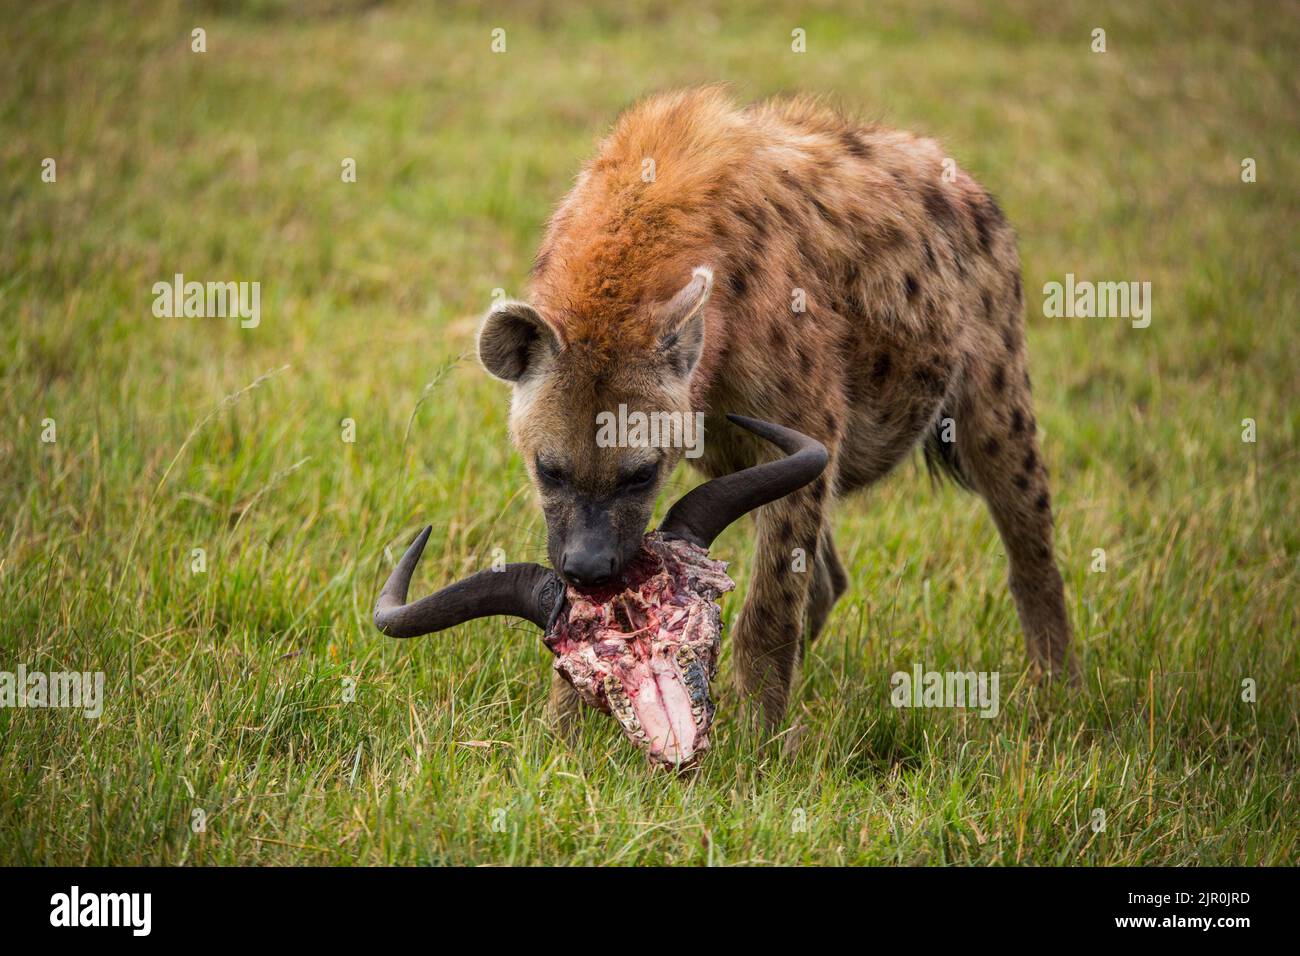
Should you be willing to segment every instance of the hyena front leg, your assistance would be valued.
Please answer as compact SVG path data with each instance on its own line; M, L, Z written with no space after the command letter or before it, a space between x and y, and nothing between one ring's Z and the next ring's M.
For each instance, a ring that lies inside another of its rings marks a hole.
M562 737L571 737L577 729L577 721L581 707L581 699L571 684L558 673L553 671L551 677L551 688L546 713L548 723L553 730Z
M757 514L757 545L754 558L754 571L733 641L737 682L742 695L759 703L768 728L777 727L784 717L803 638L804 618L815 575L815 562L823 520L823 502L826 484L824 476L808 486L764 507Z
M822 526L817 552L812 584L806 614L807 636L810 643L818 637L835 603L848 587L848 577L837 554L829 521L825 521Z

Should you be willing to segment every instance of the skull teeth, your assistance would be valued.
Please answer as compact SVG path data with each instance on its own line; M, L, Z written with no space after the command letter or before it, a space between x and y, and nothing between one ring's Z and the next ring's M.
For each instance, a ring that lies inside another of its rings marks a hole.
M692 703L692 716L697 726L702 726L712 720L714 709L708 694L708 680L703 666L698 657L690 647L683 647L676 653L676 660Z
M688 645L673 650L671 659L676 665L678 673L689 694L692 720L701 731L707 731L715 715L715 708L709 696L709 683L704 664L694 649ZM609 711L621 725L630 739L639 745L648 747L650 743L648 735L641 725L628 694L621 681L614 674L606 674L602 683Z
M648 738L635 716L632 704L621 683L612 674L604 679L604 688L611 712L623 727L630 737L639 744L648 744Z
M708 681L702 663L692 647L685 645L675 650L674 659L683 682L687 689L690 697L692 718L697 727L706 728L712 720L714 709L708 695Z

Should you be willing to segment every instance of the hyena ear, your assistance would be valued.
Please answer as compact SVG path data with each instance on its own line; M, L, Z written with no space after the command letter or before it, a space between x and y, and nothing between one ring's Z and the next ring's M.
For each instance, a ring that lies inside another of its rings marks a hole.
M558 352L561 346L558 333L535 308L525 303L513 300L503 300L495 305L484 318L478 337L478 355L485 369L494 376L508 382L517 383L539 367L539 363Z
M699 360L703 346L705 326L703 310L712 288L713 272L709 267L700 266L694 269L691 281L657 310L660 330L659 352L676 372L683 377L688 376Z

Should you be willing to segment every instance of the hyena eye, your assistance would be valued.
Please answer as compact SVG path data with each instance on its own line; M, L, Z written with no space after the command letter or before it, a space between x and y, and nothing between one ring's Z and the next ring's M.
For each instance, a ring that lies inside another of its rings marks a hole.
M658 462L650 462L623 478L620 484L625 490L639 490L653 483L658 471Z
M535 469L538 476L543 483L553 486L561 486L564 482L564 476L558 465L544 461L539 457L535 459Z

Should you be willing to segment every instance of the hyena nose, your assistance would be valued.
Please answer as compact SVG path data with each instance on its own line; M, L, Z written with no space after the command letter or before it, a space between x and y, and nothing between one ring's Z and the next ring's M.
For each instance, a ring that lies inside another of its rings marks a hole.
M617 566L616 554L612 547L589 548L566 550L563 556L560 570L566 578L579 587L589 587L609 583L616 575Z

